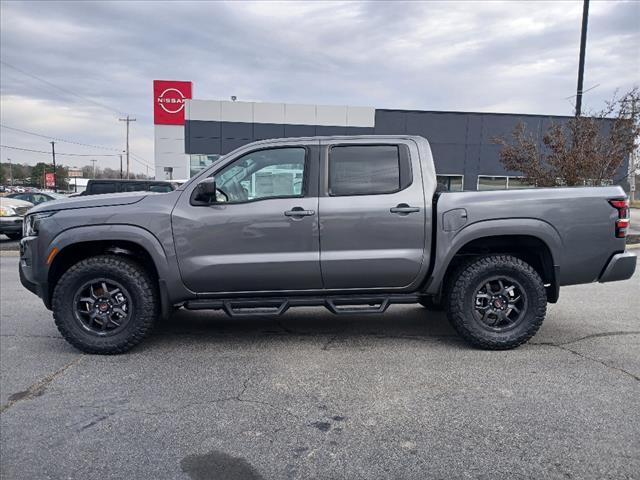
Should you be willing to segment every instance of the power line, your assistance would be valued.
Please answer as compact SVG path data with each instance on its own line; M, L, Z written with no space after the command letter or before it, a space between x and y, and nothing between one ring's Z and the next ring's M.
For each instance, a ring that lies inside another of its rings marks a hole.
M1 124L0 123L0 127L10 130L19 132L30 135L48 139L60 142L89 147L120 152L123 150L111 147L104 146L88 144L55 137L41 134Z
M117 157L119 154L84 154L66 153L62 153L56 152L56 155L61 156L65 156L88 157L97 157L95 156L104 157ZM46 151L30 149L12 146L6 145L0 145L1 148L5 148L22 151L45 154L50 155L51 153L50 151Z
M131 157L136 161L139 163L143 164L148 167L151 168L152 168L148 161L147 160L140 156L132 152L130 152Z
M99 102L83 96L77 93L59 86L28 72L8 63L4 61L0 60L0 63L6 66L27 76L37 80L66 93L74 96L101 107L106 109L119 115L124 113Z

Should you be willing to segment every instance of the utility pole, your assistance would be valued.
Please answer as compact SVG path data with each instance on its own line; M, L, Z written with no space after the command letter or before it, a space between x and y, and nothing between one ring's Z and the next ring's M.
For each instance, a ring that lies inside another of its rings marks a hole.
M96 164L97 160L95 159L91 159L91 161L93 164L93 179L97 178L96 177Z
M587 29L588 20L589 0L584 0L583 7L582 25L579 60L578 77L576 103L575 116L578 117L581 115L582 98L583 91L584 69L585 57L586 51Z
M129 126L130 122L135 122L136 120L135 118L131 118L128 114L126 118L120 118L119 121L125 121L126 123L126 149L127 171L127 179L129 179L130 175L130 163L129 140Z
M11 159L9 158L7 158L9 165L9 169L10 183L12 187L14 183L14 181L13 183L12 167Z
M120 179L124 178L123 177L123 167L122 158L122 154L119 155L120 163Z
M53 169L54 181L54 191L57 192L57 184L56 169L55 150L55 142L51 140L52 150Z

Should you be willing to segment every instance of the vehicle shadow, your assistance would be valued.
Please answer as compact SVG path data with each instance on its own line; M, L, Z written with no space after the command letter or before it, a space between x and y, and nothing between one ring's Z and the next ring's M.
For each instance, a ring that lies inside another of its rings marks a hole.
M169 345L173 343L183 343L187 337L189 342L228 343L281 342L282 337L304 342L315 341L322 342L333 337L344 340L360 337L387 338L405 338L409 340L430 340L461 345L462 343L442 312L430 312L417 305L392 306L385 314L351 314L335 315L320 307L291 309L282 316L250 316L231 318L222 312L178 310L168 319L158 323L153 335L143 344L151 348L153 344Z

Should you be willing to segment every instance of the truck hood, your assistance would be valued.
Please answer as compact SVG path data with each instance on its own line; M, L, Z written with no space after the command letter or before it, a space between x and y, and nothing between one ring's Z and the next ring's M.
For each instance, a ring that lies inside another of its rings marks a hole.
M33 213L83 208L110 207L133 204L138 202L149 195L158 195L160 194L144 192L130 192L110 194L103 194L74 197L45 202L31 209L28 213Z

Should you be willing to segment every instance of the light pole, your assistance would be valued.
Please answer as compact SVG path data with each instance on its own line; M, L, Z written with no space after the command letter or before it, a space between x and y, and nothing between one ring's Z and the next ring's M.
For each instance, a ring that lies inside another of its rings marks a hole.
M56 170L55 149L55 142L51 140L52 150L53 171L54 181L54 192L57 192L57 183Z
M122 121L126 122L126 149L127 171L127 179L129 179L130 173L130 163L129 140L129 128L130 122L135 122L136 120L135 118L131 118L128 114L126 118L120 118L119 121Z
M7 158L9 165L9 169L10 183L12 187L14 183L14 181L13 183L12 167L11 159L9 158Z
M578 117L581 115L581 110L583 89L584 73L584 67L586 50L587 28L588 20L589 0L584 0L583 7L582 25L579 60L578 77L576 103L575 116Z

